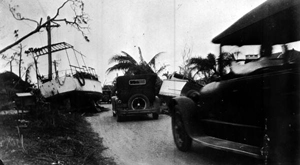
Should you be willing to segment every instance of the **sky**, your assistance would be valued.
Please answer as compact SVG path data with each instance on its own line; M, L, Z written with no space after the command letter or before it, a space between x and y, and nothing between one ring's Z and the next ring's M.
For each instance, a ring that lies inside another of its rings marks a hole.
M164 52L157 61L158 67L164 64L168 64L166 71L172 72L178 71L183 59L182 54L189 49L192 57L206 57L210 52L219 56L219 45L211 43L211 40L231 25L245 14L265 1L266 0L167 0L85 0L85 11L90 17L89 25L90 29L87 34L91 42L86 42L80 33L76 29L62 23L60 27L52 29L52 42L55 43L64 41L74 46L75 48L86 56L85 62L90 66L95 68L103 84L111 83L117 74L121 76L122 72L112 72L107 75L106 70L116 63L109 64L108 62L111 57L124 51L131 55L137 60L139 60L138 46L140 47L145 60L148 61L156 54L160 52ZM44 21L48 15L53 16L56 12L56 10L65 0L57 0L53 1L45 0L0 0L0 49L15 41L13 31L18 29L20 37L26 34L34 29L36 25L32 22L15 20L9 11L9 5L19 5L18 10L25 17L39 21L42 17ZM46 29L41 32L34 35L22 42L26 49L45 46L47 44ZM61 18L72 16L72 11L68 5L63 8L61 14ZM9 70L9 66L5 65L6 61L0 60L0 72ZM234 52L242 48L230 47L228 51ZM249 53L258 53L256 49L248 49ZM13 71L18 74L17 66L13 66ZM5 53L9 55L14 51L10 50Z

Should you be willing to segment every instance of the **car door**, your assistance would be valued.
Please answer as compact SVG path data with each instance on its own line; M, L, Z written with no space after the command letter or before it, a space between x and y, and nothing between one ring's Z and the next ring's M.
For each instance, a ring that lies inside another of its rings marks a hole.
M244 77L235 78L227 80L220 81L216 86L214 94L202 98L203 102L201 106L203 111L200 116L202 116L201 122L204 127L207 135L236 142L249 144L258 146L261 145L261 139L263 136L264 116L264 112L262 109L264 88L263 85L264 80L263 76L242 76Z
M263 107L264 96L264 91L266 87L264 85L264 75L250 75L244 77L233 79L231 83L227 89L223 92L222 99L222 106L220 111L223 111L223 115L221 119L223 123L224 134L224 138L235 142L244 143L259 146L263 144L261 144L264 133L264 120L265 113Z

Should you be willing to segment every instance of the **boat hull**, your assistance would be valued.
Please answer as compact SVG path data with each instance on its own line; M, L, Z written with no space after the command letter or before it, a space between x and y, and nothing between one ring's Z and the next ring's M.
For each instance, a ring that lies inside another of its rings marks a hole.
M96 80L88 79L82 79L80 80L76 79L78 78L65 76L65 77L56 78L49 81L45 82L44 83L40 82L40 89L41 93L46 99L59 98L64 97L68 97L71 95L77 95L86 98L94 100L98 100L100 99L102 95L102 91L101 82Z

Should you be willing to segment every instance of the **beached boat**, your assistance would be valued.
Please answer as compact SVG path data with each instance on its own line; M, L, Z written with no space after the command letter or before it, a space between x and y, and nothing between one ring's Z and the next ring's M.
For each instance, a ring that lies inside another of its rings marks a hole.
M26 53L32 53L35 60L37 71L37 76L38 86L40 90L42 95L48 100L63 103L74 108L85 108L91 105L97 108L97 103L102 96L102 87L94 68L86 66L84 60L84 55L79 52L75 50L73 46L64 42L53 44L52 45L39 48L31 49ZM52 60L52 58L48 58L49 62L48 65L51 66L47 69L50 70L48 75L41 75L39 67L39 58L45 55L49 55L49 51L51 51L50 54L60 52L60 56L65 51L66 57L69 64L67 65L64 63L59 64L58 60ZM67 50L72 48L74 56L69 56ZM78 57L77 57L79 53L81 61L85 65L80 65ZM73 65L71 58L75 58L77 65ZM52 74L52 68L54 65L54 71Z

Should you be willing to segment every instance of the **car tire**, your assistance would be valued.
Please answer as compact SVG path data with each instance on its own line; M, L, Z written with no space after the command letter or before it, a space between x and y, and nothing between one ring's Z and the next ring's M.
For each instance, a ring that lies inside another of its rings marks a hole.
M183 122L182 117L176 106L175 107L175 112L172 116L172 129L174 141L176 145L177 148L181 151L185 152L189 150L191 150L190 149L192 145L192 140L187 133Z
M157 120L159 118L159 114L157 113L152 113L152 115L153 119Z
M147 109L145 108L149 107L150 103L148 97L146 95L142 94L135 94L131 96L128 101L128 107L134 110L138 110Z

